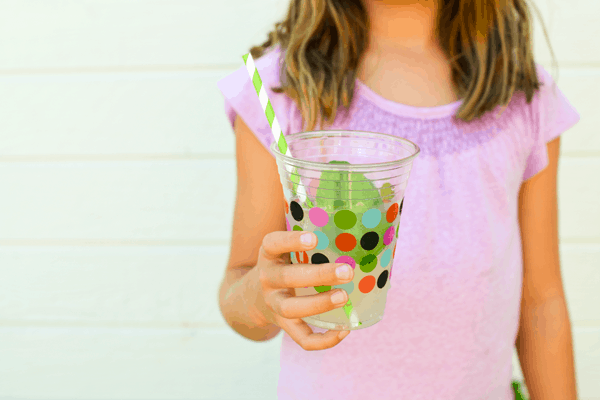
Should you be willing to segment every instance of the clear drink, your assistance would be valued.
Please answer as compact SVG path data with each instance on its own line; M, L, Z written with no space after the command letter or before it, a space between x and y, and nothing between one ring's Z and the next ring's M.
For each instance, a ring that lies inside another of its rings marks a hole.
M349 300L345 307L302 319L307 323L324 329L351 330L369 327L382 319L389 287L398 229L404 195L413 161L420 151L417 145L405 139L385 134L355 131L319 131L302 133L288 136L288 144L294 159L281 154L275 144L270 147L275 153L285 197L287 230L313 231L318 239L317 247L309 252L291 253L292 263L311 263L316 264L333 262L346 263L355 269L353 281L344 285L295 288L297 296L311 295L340 287L348 292Z

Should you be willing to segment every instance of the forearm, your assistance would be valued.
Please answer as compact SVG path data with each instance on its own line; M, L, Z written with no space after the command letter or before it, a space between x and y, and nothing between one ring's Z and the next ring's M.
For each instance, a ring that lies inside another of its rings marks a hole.
M228 270L220 288L219 295L219 304L221 312L227 323L239 334L253 341L265 341L270 339L277 335L281 329L279 326L272 324L266 324L261 319L255 306L257 297L257 291L256 284L258 281L254 275L257 269L248 267Z
M516 344L518 354L526 385L530 395L530 400L548 400L552 399L577 400L571 329L567 307L564 297L558 296L536 305L523 305L521 309L521 317L519 331Z

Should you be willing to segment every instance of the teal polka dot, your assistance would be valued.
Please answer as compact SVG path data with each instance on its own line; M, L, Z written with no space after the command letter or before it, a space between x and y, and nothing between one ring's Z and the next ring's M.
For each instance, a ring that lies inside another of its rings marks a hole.
M337 227L344 230L351 229L356 224L357 218L353 212L349 210L341 210L336 213L334 217L334 221Z
M337 288L344 289L347 293L349 295L353 292L354 288L354 282L352 281L345 284L337 285L334 286L334 288Z
M382 267L387 267L390 262L392 253L392 250L390 249L386 249L388 250L385 250L381 257L380 262Z
M382 214L380 210L376 209L371 209L369 210L363 214L362 219L362 223L366 228L370 229L374 228L380 223Z
M316 248L318 250L322 250L326 249L329 245L329 239L326 234L320 231L314 231L315 235L317 236L318 242Z

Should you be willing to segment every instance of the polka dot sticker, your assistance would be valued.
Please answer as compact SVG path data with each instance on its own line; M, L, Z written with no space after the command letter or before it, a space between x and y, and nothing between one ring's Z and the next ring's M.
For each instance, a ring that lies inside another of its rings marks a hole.
M373 276L369 275L361 279L358 285L360 291L365 294L371 292L375 285L375 279Z
M397 224L396 234L395 232L396 239L397 237L398 239L399 225L400 224Z
M312 223L316 226L318 227L322 227L326 225L329 221L329 216L326 211L318 207L314 207L309 210L309 218Z
M294 224L293 231L303 231L303 230L299 225L295 225Z
M362 223L366 228L371 229L375 228L380 222L381 220L381 211L377 209L371 209L369 210L363 214L362 219Z
M290 252L290 259L292 263L297 263L296 256L295 258L295 254L294 252Z
M292 229L292 228L287 218L286 219L286 225L287 231L291 231Z
M320 264L329 263L329 260L324 254L320 253L316 253L312 255L311 259L311 263L314 264Z
M390 226L386 231L384 235L384 239L383 240L385 246L389 245L392 241L394 237L395 232L395 228L392 226Z
M365 256L360 260L360 268L363 272L368 273L369 273L374 270L377 265L377 260L376 256L372 254L369 254Z
M320 231L314 231L314 232L317 237L318 242L316 248L314 249L318 250L322 250L326 249L329 245L329 239L326 234Z
M289 212L289 206L287 200L286 201L284 197L284 203L285 213L288 214Z
M384 287L388 280L388 270L384 270L380 275L378 279L377 280L377 284L378 288L382 289Z
M399 209L399 214L403 213L402 212L404 198L403 198L400 204Z
M337 247L340 251L347 252L351 251L355 248L357 241L355 237L352 234L348 233L342 233L336 237L335 242Z
M393 203L388 209L386 215L386 219L388 223L390 223L394 221L398 213L398 205L397 203Z
M361 247L365 250L369 251L375 248L379 242L379 235L375 232L371 231L373 232L368 232L363 235L360 241Z
M293 200L290 204L291 214L292 212L292 217L297 221L301 221L304 217L304 212L302 208L298 202L294 201Z
M306 252L295 252L296 259L298 263L302 263L307 264L309 260Z
M380 263L383 268L387 267L391 260L392 252L392 250L390 249L386 249L383 253L380 260Z
M340 256L334 261L337 263L344 263L349 265L354 269L356 265L356 263L354 259L352 257L348 256Z
M353 212L349 210L341 210L336 213L334 217L334 221L337 227L344 230L351 229L356 224L357 218Z
M336 288L344 289L347 293L349 296L354 290L354 288L355 286L353 281L352 281L345 284L337 285L333 287Z
M395 255L397 244L394 246L392 257L393 260L395 257Z
M331 290L331 286L317 286L316 285L315 290L320 293L326 292Z

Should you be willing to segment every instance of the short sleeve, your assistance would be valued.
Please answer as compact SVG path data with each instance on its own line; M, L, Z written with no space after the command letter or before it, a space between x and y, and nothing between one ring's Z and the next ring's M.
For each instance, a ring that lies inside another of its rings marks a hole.
M537 65L537 70L538 78L542 84L538 92L534 96L531 105L533 122L532 127L534 137L533 146L527 159L526 166L523 177L523 181L529 179L544 169L548 164L547 143L551 141L572 127L580 120L580 116L556 84L551 76L541 65Z
M253 85L241 56L240 57L241 67L218 81L217 85L225 100L224 106L227 117L233 129L236 114L241 118L271 154L270 146L274 140L272 132L256 91ZM283 93L273 93L272 88L280 85L280 47L274 47L262 56L254 60L276 117L284 134L288 135L290 106L291 99Z

